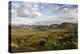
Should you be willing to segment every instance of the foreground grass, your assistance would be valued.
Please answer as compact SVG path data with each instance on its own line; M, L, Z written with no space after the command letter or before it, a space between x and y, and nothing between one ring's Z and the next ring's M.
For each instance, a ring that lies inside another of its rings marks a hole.
M36 51L40 51L53 50L57 50L72 49L77 49L78 48L77 44L78 45L77 41L78 42L77 38L78 40L77 30L73 29L47 29L43 30L35 29L30 29L32 28L28 29L27 28L25 29L12 29L11 32L11 41L10 45L12 49L12 52L25 52Z

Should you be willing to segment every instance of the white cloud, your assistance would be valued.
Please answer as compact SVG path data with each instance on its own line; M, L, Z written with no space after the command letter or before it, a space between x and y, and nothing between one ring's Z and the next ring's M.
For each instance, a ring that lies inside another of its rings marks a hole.
M42 13L41 13L37 11L33 11L32 14L34 16L39 16L37 17L42 16Z
M11 13L12 18L15 18L17 16L17 12L14 8L13 10L12 8Z
M70 21L70 19L74 19L76 21L78 18L78 9L77 8L75 9L67 9L65 13L64 11L64 16L63 14L64 18L68 18Z
M19 10L16 11L20 11L16 13L18 13L18 16L27 17L28 16L32 16L37 17L42 15L43 14L39 11L39 7L37 3L27 2L28 3L24 2L23 4L24 5L17 9Z
M15 2L12 2L12 7L19 8L20 6L17 2L13 1Z
M37 25L46 25L55 24L59 24L65 22L69 22L76 23L78 19L77 18L77 9L72 9L70 10L70 9L66 11L68 12L64 12L63 16L62 17L55 15L53 16L52 14L52 16L48 14L44 14L37 12L35 12L35 10L33 15L37 15L37 14L39 15L35 18L26 18L22 17L24 18L20 17L22 18L19 17L12 20L12 23L19 24L34 25L32 24Z
M17 17L19 18L12 18L12 22L11 23L15 25L18 24L19 25L23 24L26 25L30 25L35 24L33 23L37 20L28 18Z
M17 9L12 9L12 16L13 18L12 18L12 24L26 24L26 25L32 25L35 24L36 25L36 24L41 24L41 25L59 24L64 22L77 22L78 19L78 14L77 13L78 13L77 7L76 9L71 9L66 7L66 8L63 8L62 10L60 9L60 10L57 9L62 8L57 5L56 8L53 8L53 7L49 7L49 9L48 8L46 12L44 11L45 13L43 13L39 10L39 7L37 3L31 3L31 2L28 2L26 3L26 2L24 2L23 6L21 6L20 8ZM43 9L46 10L44 6L41 7ZM30 16L33 16L33 18L31 18ZM62 6L63 7L66 5ZM19 10L19 12L17 12ZM17 16L17 14L19 15ZM61 14L63 14L61 15ZM17 7L18 7L18 6ZM58 10L58 11L57 11ZM58 11L59 11L59 12ZM22 17L21 17L22 16Z
M25 2L23 3L24 7L25 7L29 8L33 6L31 5L34 3L30 2Z
M25 9L21 10L19 14L21 15L19 16L25 17L30 16L30 13L28 9L27 8L23 8Z

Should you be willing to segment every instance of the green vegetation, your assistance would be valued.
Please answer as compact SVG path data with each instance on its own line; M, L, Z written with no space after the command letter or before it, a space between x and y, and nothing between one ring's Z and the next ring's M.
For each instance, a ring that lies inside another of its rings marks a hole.
M43 29L43 30L28 28L24 28L20 29L11 29L11 44L10 45L12 49L12 52L25 52L36 51L40 51L53 50L57 50L72 49L77 49L78 48L77 44L78 46L78 40L77 29L68 29L70 28L66 29Z

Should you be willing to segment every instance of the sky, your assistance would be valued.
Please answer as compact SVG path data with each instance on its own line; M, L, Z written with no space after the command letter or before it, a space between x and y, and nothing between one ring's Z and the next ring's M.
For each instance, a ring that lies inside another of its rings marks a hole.
M78 19L78 6L77 5L65 4L59 4L49 3L45 3L31 2L16 1L12 1L11 6L11 21L12 19L11 23L15 25L23 25L21 24L28 25L47 25L56 24L60 24L64 22L77 23Z

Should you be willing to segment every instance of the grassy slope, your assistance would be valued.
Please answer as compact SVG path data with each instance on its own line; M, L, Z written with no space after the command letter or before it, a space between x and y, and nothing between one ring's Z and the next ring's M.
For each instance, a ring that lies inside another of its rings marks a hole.
M77 40L77 32L73 29L49 29L41 30L29 28L30 29L25 28L27 29L12 29L11 32L12 30L11 35L11 40L12 44L11 42L12 52L20 52L35 51L40 51L51 50L55 50L70 49L76 49L77 47L77 43L78 45Z

